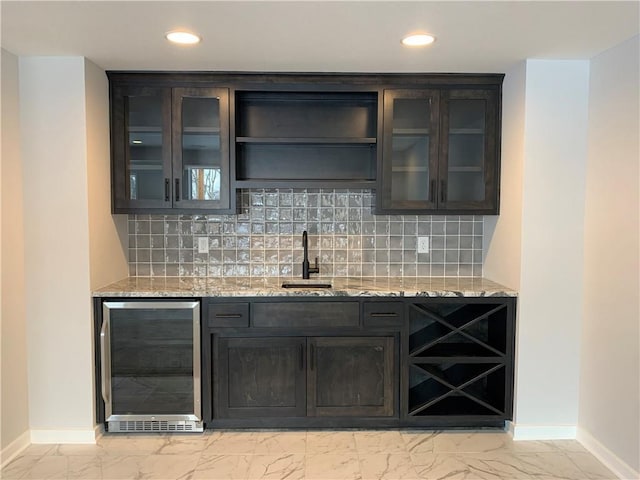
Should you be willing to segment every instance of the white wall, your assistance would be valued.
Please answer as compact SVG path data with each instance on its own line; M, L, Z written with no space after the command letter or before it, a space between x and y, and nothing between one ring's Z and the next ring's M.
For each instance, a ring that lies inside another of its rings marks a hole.
M640 116L639 79L640 37L636 37L595 57L591 62L588 154L586 192L584 258L584 312L581 359L579 429L579 439L606 457L606 449L634 470L636 479L640 470L640 373L639 240ZM622 478L631 478L632 472L619 468Z
M0 284L1 294L0 333L1 345L0 448L3 464L28 443L27 342L26 337L24 258L24 237L22 187L23 176L20 149L19 102L19 89L18 58L4 50L0 50L2 64L1 69L1 131L2 153L0 170L1 186L1 277Z
M89 240L86 155L87 147L84 75L85 61L78 57L21 57L20 62L20 101L24 179L25 231L27 310L29 413L32 440L36 442L59 441L91 441L93 432L92 383L92 335L89 270ZM61 439L63 430L69 433Z
M94 440L94 400L93 323L91 290L127 276L126 245L126 217L110 215L110 178L108 85L105 73L94 64L80 57L21 57L20 62L21 127L23 132L22 153L24 167L25 243L26 255L25 270L27 290L30 294L26 312L29 353L29 416L32 442L90 442Z
M583 292L581 281L583 270L582 246L583 238L584 189L586 156L589 65L588 61L554 61L528 60L525 65L516 66L505 78L502 197L500 218L486 217L485 276L519 290L516 355L515 421L515 438L552 438L575 437L578 405L579 349Z
M111 215L110 152L109 99L108 80L104 71L93 63L85 59L86 132L87 148L87 179L89 222L90 278L91 289L95 289L128 276L128 261L127 256L128 240L127 235L128 215Z
M501 167L500 190L501 194L500 211L499 216L484 216L484 259L483 272L484 276L516 290L520 287L522 235L522 198L525 122L526 68L526 62L521 62L505 73L503 88Z

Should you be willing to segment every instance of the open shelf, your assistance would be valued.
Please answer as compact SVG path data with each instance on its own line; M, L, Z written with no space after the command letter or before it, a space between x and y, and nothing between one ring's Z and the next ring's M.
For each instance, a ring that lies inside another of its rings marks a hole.
M505 373L505 365L496 363L452 363L410 364L408 406L409 416L450 415L490 415L501 416L506 414L505 407L506 378Z
M294 145L299 144L312 144L316 145L329 144L358 144L375 145L378 140L374 137L301 137L236 137L236 143L276 144L290 144Z
M485 133L485 132L484 128L450 128L449 130L449 134L464 135L481 135Z
M410 331L409 344L410 355L415 358L438 357L460 357L471 356L500 357L505 355L507 346L506 339L507 315L507 306L499 303L448 303L444 302L436 304L412 304L409 310Z
M499 413L465 396L452 394L444 398L440 401L434 403L423 408L417 409L410 411L410 415L415 416L475 416L500 415Z
M426 135L430 135L430 130L427 128L393 128L392 133L394 136L399 135L419 136Z

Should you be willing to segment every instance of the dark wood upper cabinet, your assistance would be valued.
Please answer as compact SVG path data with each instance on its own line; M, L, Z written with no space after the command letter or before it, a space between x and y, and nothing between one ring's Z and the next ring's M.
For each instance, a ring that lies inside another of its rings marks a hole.
M227 88L151 86L131 85L112 81L111 88L112 180L112 204L114 213L170 213L180 211L199 211L203 209L210 211L231 212L229 145L229 94Z
M144 73L108 72L111 89L112 174L113 213L160 213L235 212L236 188L352 188L376 190L375 214L497 214L499 209L501 90L503 74L318 74Z
M384 92L383 154L379 169L377 213L450 213L497 214L499 207L499 159L500 127L499 122L500 84L485 87L425 89L389 89Z

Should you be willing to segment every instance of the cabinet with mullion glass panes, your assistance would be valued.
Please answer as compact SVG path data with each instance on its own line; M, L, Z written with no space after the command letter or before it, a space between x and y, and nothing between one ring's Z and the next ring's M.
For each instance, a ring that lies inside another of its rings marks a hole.
M499 205L500 95L502 76L491 76L486 79L486 85L472 84L465 88L458 86L417 89L384 89L383 152L378 180L378 196L376 208L378 213L418 213L497 214Z
M207 210L223 213L234 210L230 187L228 88L219 88L154 86L150 87L118 81L116 74L111 80L112 183L113 213L171 213Z

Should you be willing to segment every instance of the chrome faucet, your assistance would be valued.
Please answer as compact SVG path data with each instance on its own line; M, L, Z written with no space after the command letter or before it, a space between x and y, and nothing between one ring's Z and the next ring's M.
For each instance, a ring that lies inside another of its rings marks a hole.
M318 257L315 257L315 267L310 267L308 256L308 243L307 232L303 230L302 238L304 257L303 255L302 272L302 279L309 279L310 273L319 273Z

